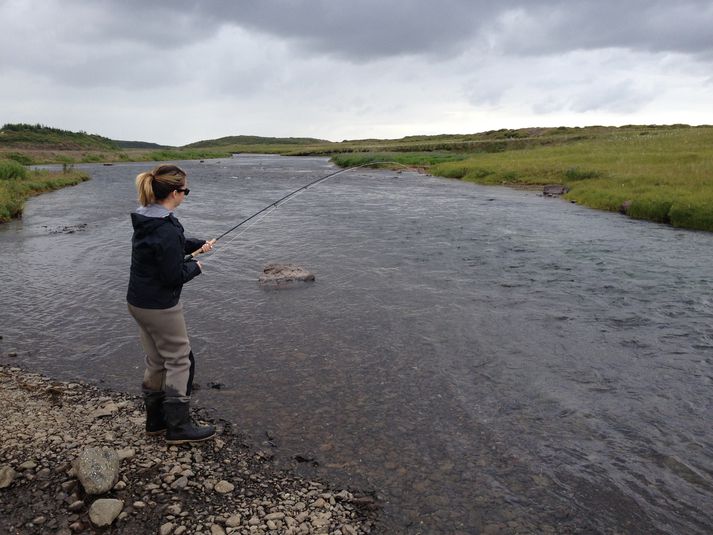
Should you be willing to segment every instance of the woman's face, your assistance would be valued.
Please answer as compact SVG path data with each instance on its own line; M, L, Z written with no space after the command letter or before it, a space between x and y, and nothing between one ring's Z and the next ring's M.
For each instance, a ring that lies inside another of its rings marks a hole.
M174 197L174 204L176 208L185 200L186 196L185 190L189 189L188 188L188 183L187 178L184 183L179 190L175 190L171 193Z

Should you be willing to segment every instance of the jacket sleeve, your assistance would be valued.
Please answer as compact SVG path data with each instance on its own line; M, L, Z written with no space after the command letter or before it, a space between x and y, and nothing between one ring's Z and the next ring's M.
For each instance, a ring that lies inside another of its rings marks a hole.
M191 238L185 238L184 254L190 254L192 253L201 247L206 243L206 240L202 240Z
M181 286L189 281L202 272L194 260L184 261L184 254L179 234L172 229L162 238L157 255L157 260L160 280L164 286L173 288Z

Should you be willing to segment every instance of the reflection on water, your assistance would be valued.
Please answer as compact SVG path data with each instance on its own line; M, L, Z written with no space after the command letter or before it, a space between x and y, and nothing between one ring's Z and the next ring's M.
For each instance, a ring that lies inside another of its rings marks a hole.
M384 533L709 533L713 528L713 432L710 428L713 337L710 330L713 269L710 259L711 235L640 222L519 191L475 186L411 173L362 170L343 174L298 196L243 233L226 236L205 263L206 273L185 287L183 299L197 364L198 401L238 424L262 447L274 449L280 463L293 464L295 455L317 459L319 467L303 462L299 467L356 487L377 489L384 502ZM143 364L135 328L125 309L131 230L128 214L134 207L133 178L146 164L106 166L90 166L92 181L30 200L23 221L0 226L3 307L0 311L1 348L18 350L21 363L62 378L81 377L137 392ZM192 195L177 213L190 235L211 238L290 191L334 170L326 159L243 156L225 161L186 162ZM299 264L315 273L317 282L291 290L262 289L255 282L264 265L274 261ZM205 387L211 381L225 384L220 390Z

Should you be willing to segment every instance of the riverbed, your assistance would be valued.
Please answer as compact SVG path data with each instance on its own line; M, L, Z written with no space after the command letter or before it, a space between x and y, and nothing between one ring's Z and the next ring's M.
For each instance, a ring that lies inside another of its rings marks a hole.
M195 401L238 425L282 464L362 489L376 489L382 504L383 533L710 533L713 529L713 433L710 426L713 348L711 298L713 288L712 235L638 221L524 191L474 185L413 172L361 169L344 173L305 191L251 226L224 237L204 260L205 272L185 287L182 298L197 364ZM16 362L63 379L82 378L137 393L143 364L136 328L126 310L125 294L130 258L130 213L136 206L133 178L148 165L132 163L111 166L87 165L93 180L29 200L22 220L0 226L1 268L0 352L17 352ZM176 213L190 237L211 238L296 188L336 170L326 159L239 155L232 159L180 162L189 174L190 195ZM256 279L270 262L296 263L314 273L316 281L279 289L260 287Z

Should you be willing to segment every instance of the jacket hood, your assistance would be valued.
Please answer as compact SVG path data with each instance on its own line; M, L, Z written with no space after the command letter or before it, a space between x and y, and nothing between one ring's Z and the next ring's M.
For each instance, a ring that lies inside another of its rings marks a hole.
M167 224L174 224L171 220L174 216L170 215L166 217L153 217L145 216L135 212L134 211L131 215L132 224L137 238L141 238L154 232L158 228Z

